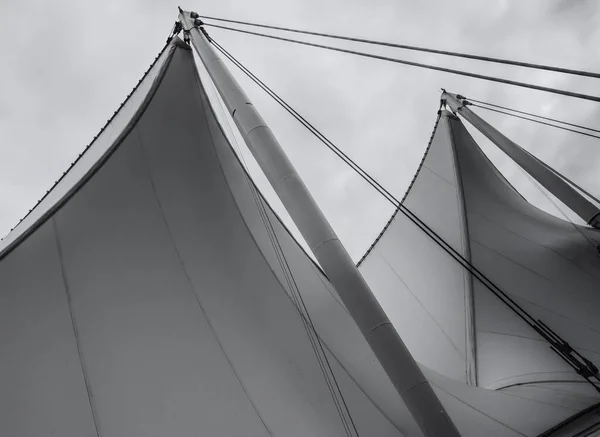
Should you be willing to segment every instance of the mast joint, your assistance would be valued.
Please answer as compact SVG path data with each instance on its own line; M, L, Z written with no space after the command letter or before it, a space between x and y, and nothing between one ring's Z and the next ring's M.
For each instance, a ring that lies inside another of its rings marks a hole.
M167 44L176 36L180 33L183 28L181 21L176 21L171 32L171 33L167 39Z
M592 218L588 223L591 226L600 229L600 212L593 217Z

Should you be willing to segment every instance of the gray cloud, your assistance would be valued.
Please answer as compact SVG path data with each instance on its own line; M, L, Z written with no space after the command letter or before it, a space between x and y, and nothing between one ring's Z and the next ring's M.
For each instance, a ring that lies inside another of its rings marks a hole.
M62 173L116 109L160 50L177 14L176 4L168 1L114 0L100 2L26 0L0 3L0 30L3 42L0 87L0 234L5 234ZM598 105L569 98L314 49L209 29L214 37L398 197L402 195L412 177L428 141L436 115L441 87L483 100L598 127ZM482 54L599 71L600 5L594 1L570 1L484 2L472 0L462 2L389 0L374 2L330 0L251 1L221 0L180 5L205 14ZM392 208L249 81L233 71L273 129L353 256L358 259L390 216ZM598 141L479 110L488 121L541 158L599 195L600 185L597 176L600 160ZM376 52L594 94L598 88L592 80L476 63L381 48L368 48ZM523 173L485 140L474 134L488 155L527 198L550 211L553 207ZM362 46L339 43L347 48Z

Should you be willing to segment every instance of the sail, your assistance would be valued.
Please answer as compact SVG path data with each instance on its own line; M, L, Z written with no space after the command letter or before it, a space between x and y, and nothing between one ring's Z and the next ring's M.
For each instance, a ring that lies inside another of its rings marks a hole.
M198 81L191 51L182 44L171 44L138 90L146 95L129 102L136 105L127 122L109 126L102 132L114 139L106 148L104 138L85 153L96 161L85 169L83 159L70 171L80 178L53 204L18 240L11 235L0 260L1 427L3 435L18 436L179 436L202 435L257 436L356 435L355 428L364 435L401 436L400 430L367 396L327 350L330 371L321 355L319 359L305 321L270 265L250 231L228 184L248 185L238 161L225 161L224 148L228 147ZM326 281L308 258L294 265L294 276L303 288ZM405 408L398 410L396 401L393 418L407 429L417 429Z
M360 269L388 313L393 323L417 361L441 374L460 381L474 383L473 340L469 334L471 330L470 304L471 282L469 277L458 263L452 262L443 250L404 215L396 212L383 233L360 264ZM428 219L427 224L464 256L468 255L468 250L459 185L454 171L452 151L446 146L449 141L446 117L436 121L436 127L425 157L420 167L418 176L413 182L404 204L419 217Z
M595 229L563 221L532 206L506 181L479 148L458 118L444 110L422 164L403 204L481 271L535 319L541 320L592 362L600 365L600 320L597 316L600 306L600 260L596 248L600 242L600 233ZM550 349L550 345L479 281L472 276L402 214L397 212L361 263L360 268L387 311L396 316L392 320L417 360L450 378L487 388L576 409L583 409L599 400L598 395L588 383Z
M236 156L210 106L188 47L174 38L124 105L72 168L0 245L0 430L11 437L80 436L124 437L212 435L235 436L423 436L325 275L303 251L254 186ZM573 414L573 410L465 385L422 367L464 437L536 435Z

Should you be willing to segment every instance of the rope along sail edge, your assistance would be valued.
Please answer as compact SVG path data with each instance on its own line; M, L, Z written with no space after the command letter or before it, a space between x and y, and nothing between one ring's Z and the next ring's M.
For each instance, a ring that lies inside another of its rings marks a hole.
M312 349L333 401L336 410L340 418L345 434L349 437L360 437L356 426L329 360L321 340L317 332L286 257L267 210L255 185L250 179L245 159L240 149L232 127L226 115L222 116L227 124L236 151L245 170L244 174L262 222L283 273L284 278L290 292L291 299L298 311ZM223 106L221 100L216 97L223 114L229 113Z

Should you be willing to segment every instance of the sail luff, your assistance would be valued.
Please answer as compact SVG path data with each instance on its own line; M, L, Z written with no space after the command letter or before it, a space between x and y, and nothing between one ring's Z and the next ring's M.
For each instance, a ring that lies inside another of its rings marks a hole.
M195 48L216 86L249 148L327 275L394 385L425 435L429 437L456 436L460 435L428 381L406 347L358 270L273 134L231 74L210 46L206 37L195 25L189 13L182 11L180 15L185 32L189 34Z
M466 382L471 385L477 386L477 368L476 337L474 291L473 277L470 272L465 269L463 272L465 283L465 291L464 295L465 305L465 340ZM456 170L457 198L459 221L461 230L460 235L462 240L463 256L470 262L472 261L468 225L468 216L466 208L464 190L463 186L462 175L459 169L460 163L457 154L452 125L448 119L452 114L445 110L441 114L445 119L452 156L453 163Z
M456 112L463 116L474 127L489 139L529 174L572 210L587 223L600 229L600 209L587 200L565 181L535 159L527 152L494 128L488 123L472 111L462 102L458 96L444 91L441 98Z

